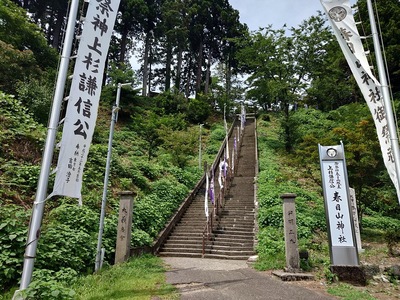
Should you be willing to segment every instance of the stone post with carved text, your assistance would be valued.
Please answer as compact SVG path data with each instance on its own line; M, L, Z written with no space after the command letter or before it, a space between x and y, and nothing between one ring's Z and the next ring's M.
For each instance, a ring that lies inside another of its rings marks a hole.
M285 241L286 267L286 271L291 272L300 271L300 263L298 247L297 230L296 217L295 202L296 194L288 193L281 195L283 202L284 225Z
M115 256L115 264L120 263L125 261L129 258L130 254L131 234L132 223L133 209L133 199L134 193L129 191L125 191L120 193L120 203L118 224L117 237Z

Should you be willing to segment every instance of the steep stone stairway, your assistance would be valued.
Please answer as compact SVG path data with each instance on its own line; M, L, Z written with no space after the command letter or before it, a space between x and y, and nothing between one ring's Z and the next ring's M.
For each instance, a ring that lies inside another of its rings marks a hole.
M235 173L231 181L229 190L225 194L224 203L210 237L205 245L204 254L203 253L203 234L206 221L204 205L205 183L201 188L184 214L160 249L159 256L194 257L216 258L237 259L245 259L254 254L254 240L255 216L254 193L254 179L256 171L255 126L255 118L247 118L245 128L243 133L239 155ZM230 149L233 147L233 138L229 139ZM216 183L216 195L219 191ZM210 203L209 210L213 209Z

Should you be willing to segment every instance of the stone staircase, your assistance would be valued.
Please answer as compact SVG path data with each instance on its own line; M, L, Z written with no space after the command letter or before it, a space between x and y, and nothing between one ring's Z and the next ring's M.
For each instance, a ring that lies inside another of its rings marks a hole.
M254 180L256 164L255 149L255 122L254 118L249 118L246 123L239 158L235 175L232 180L230 188L228 192L225 196L225 202L214 230L211 239L207 241L204 257L202 254L203 246L203 232L205 227L204 198L205 185L198 193L191 204L166 241L159 251L159 256L192 257L219 258L230 259L247 259L255 253L254 250L255 207L254 202ZM211 211L212 207L210 204L209 208ZM228 143L233 144L233 140Z

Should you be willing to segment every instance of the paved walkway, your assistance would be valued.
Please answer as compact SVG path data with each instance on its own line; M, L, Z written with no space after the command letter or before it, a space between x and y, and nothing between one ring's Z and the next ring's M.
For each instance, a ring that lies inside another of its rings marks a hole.
M169 268L166 274L167 278L167 283L175 285L179 290L182 300L188 299L205 300L225 300L229 299L240 300L269 299L268 300L288 299L299 300L331 300L336 298L323 295L313 291L284 282L277 278L259 271L249 268L246 261L193 258L171 257L165 257L163 260Z

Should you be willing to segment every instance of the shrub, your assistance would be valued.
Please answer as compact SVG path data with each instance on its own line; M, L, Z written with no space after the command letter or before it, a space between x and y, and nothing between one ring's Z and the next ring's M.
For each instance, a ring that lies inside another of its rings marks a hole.
M10 204L6 206L0 206L0 290L3 290L9 287L20 277L21 273L22 260L25 248L29 219L30 215L29 212L18 206Z
M57 271L62 266L69 268L81 273L85 273L93 269L96 245L95 237L93 233L89 234L83 228L79 229L75 229L63 224L58 224L44 229L37 251L37 267L39 268Z
M66 286L69 286L77 281L77 272L69 268L62 268L58 271L44 270L36 270L33 272L32 281L27 289L22 292L26 299L30 299L57 300L71 300L76 299L75 295L75 291Z

